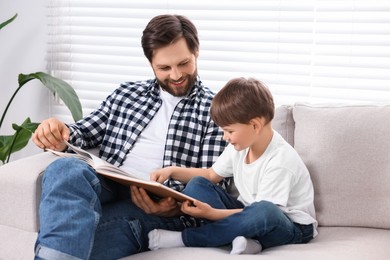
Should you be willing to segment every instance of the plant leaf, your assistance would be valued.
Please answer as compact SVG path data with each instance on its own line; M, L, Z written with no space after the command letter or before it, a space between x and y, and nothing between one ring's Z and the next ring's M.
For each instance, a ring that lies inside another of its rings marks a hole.
M74 121L79 121L82 117L82 109L81 104L77 95L73 88L66 82L60 79L54 77L46 73L41 72L32 73L27 75L23 74L19 74L19 78L18 79L20 87L32 79L39 79L42 83L44 85L53 92L57 93L59 97L65 104L71 112Z
M20 126L16 124L11 125L15 131L14 135L0 136L0 159L4 164L8 159L11 154L20 150L24 148L28 143L33 133L36 129L40 123L35 123L31 122L30 118L27 118Z
M13 17L4 22L0 24L0 30L5 26L10 23L15 19L16 19L17 15L16 13Z
M32 123L29 117L23 123L21 126L19 126L15 124L12 125L16 132L14 145L13 145L11 153L18 151L25 147L28 143L32 135L36 129L38 127L39 123Z
M10 148L13 141L14 137L13 135L3 135L5 136L0 136L0 160L1 160L4 165L8 157Z

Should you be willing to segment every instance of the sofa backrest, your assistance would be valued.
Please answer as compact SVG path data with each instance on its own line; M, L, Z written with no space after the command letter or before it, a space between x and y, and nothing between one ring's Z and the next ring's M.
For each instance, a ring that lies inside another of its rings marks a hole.
M295 122L294 122L292 114L293 106L283 105L278 107L277 107L275 111L275 115L273 120L272 123L273 128L292 146L294 146L294 140Z
M323 105L297 104L296 105L278 107L273 124L274 129L280 133L298 152L308 168L313 182L315 193L315 204L318 222L322 226L352 226L382 228L390 228L390 106L362 105Z

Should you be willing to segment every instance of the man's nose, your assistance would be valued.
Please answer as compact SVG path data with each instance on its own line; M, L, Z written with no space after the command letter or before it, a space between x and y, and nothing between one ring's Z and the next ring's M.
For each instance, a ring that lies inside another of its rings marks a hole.
M182 76L182 72L177 68L173 68L171 72L170 78L175 81L179 80Z

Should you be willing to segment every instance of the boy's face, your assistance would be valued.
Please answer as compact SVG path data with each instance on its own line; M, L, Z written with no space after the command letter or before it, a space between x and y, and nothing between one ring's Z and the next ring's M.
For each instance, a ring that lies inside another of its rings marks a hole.
M155 50L152 60L151 65L160 86L169 93L175 96L186 96L191 90L196 79L197 73L197 54L191 53L184 38L182 38L174 43L162 48Z
M256 137L256 132L254 126L251 124L246 124L237 123L222 127L224 134L223 139L227 141L234 146L234 148L238 151L240 151L251 146L254 142Z

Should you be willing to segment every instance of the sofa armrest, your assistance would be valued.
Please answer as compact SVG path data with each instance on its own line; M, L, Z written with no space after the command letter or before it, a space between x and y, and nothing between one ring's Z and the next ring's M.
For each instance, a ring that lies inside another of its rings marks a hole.
M0 166L0 225L2 225L16 228L31 232L36 232L38 229L38 209L41 191L41 181L43 172L49 164L58 158L50 152L46 152L14 161L4 165Z

